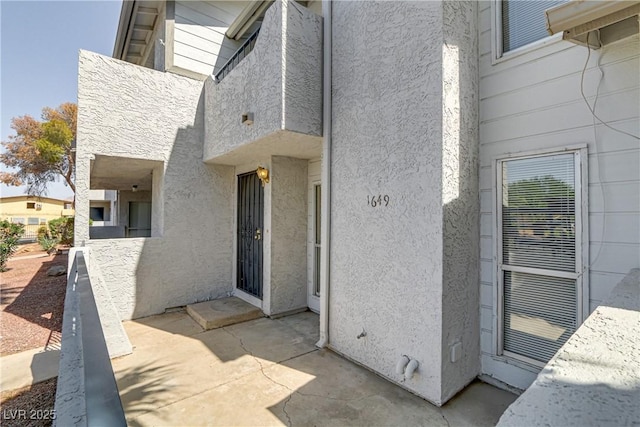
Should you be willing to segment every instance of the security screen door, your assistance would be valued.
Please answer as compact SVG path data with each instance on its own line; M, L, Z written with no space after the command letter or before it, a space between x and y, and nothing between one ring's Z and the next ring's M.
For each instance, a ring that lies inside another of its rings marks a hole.
M263 225L264 191L256 172L252 172L238 176L237 236L237 288L253 296L262 299L263 291L262 284L263 274L263 240L264 234Z

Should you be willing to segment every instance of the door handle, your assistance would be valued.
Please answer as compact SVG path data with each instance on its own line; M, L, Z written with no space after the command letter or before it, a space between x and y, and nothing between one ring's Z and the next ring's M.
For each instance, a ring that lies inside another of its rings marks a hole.
M257 228L255 233L254 238L256 240L262 240L262 232L261 228Z

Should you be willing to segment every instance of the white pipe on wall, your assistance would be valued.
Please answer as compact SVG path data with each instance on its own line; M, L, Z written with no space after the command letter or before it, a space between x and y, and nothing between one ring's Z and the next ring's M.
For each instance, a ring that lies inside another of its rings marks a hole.
M331 93L332 87L332 0L323 0L322 4L323 18L323 96L323 145L322 168L321 174L322 178L321 208L321 240L320 291L320 311L319 340L315 345L321 348L326 346L329 342L329 335L328 331L329 323L330 242L331 182L331 163L332 101Z
M412 378L419 365L418 361L412 358L406 367L404 374L406 380L408 380Z
M403 355L398 361L396 365L396 373L400 375L403 375L405 371L406 367L410 361L409 357L405 355Z

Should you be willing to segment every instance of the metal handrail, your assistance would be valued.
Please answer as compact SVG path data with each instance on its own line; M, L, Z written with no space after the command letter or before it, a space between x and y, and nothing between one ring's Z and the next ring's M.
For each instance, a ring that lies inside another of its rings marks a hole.
M70 276L65 303L62 343L61 366L56 397L56 425L63 425L72 420L86 426L127 426L126 419L112 367L83 253L79 250L76 254ZM69 401L76 401L71 405Z
M258 34L261 28L258 28L254 33L250 35L247 39L238 49L232 56L221 68L214 76L217 82L219 82L235 68L253 49L257 40Z

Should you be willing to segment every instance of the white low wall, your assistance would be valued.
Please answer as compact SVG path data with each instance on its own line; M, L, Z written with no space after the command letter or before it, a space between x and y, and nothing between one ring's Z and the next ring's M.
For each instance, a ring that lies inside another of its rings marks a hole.
M92 267L90 250L87 246L78 248L71 248L68 259L68 286L74 286L75 275L74 262L78 252L83 253L85 262L101 323L103 332L110 358L114 358L126 355L132 353L133 349L121 321L119 312L114 303L117 299L114 300L100 273L100 269L96 262ZM65 311L67 303L72 304L74 301L65 301ZM67 333L72 334L71 329Z
M608 299L596 309L544 368L535 381L507 410L500 419L498 426L612 426L635 425L640 419L640 269L636 268L631 271L621 283L617 285Z

